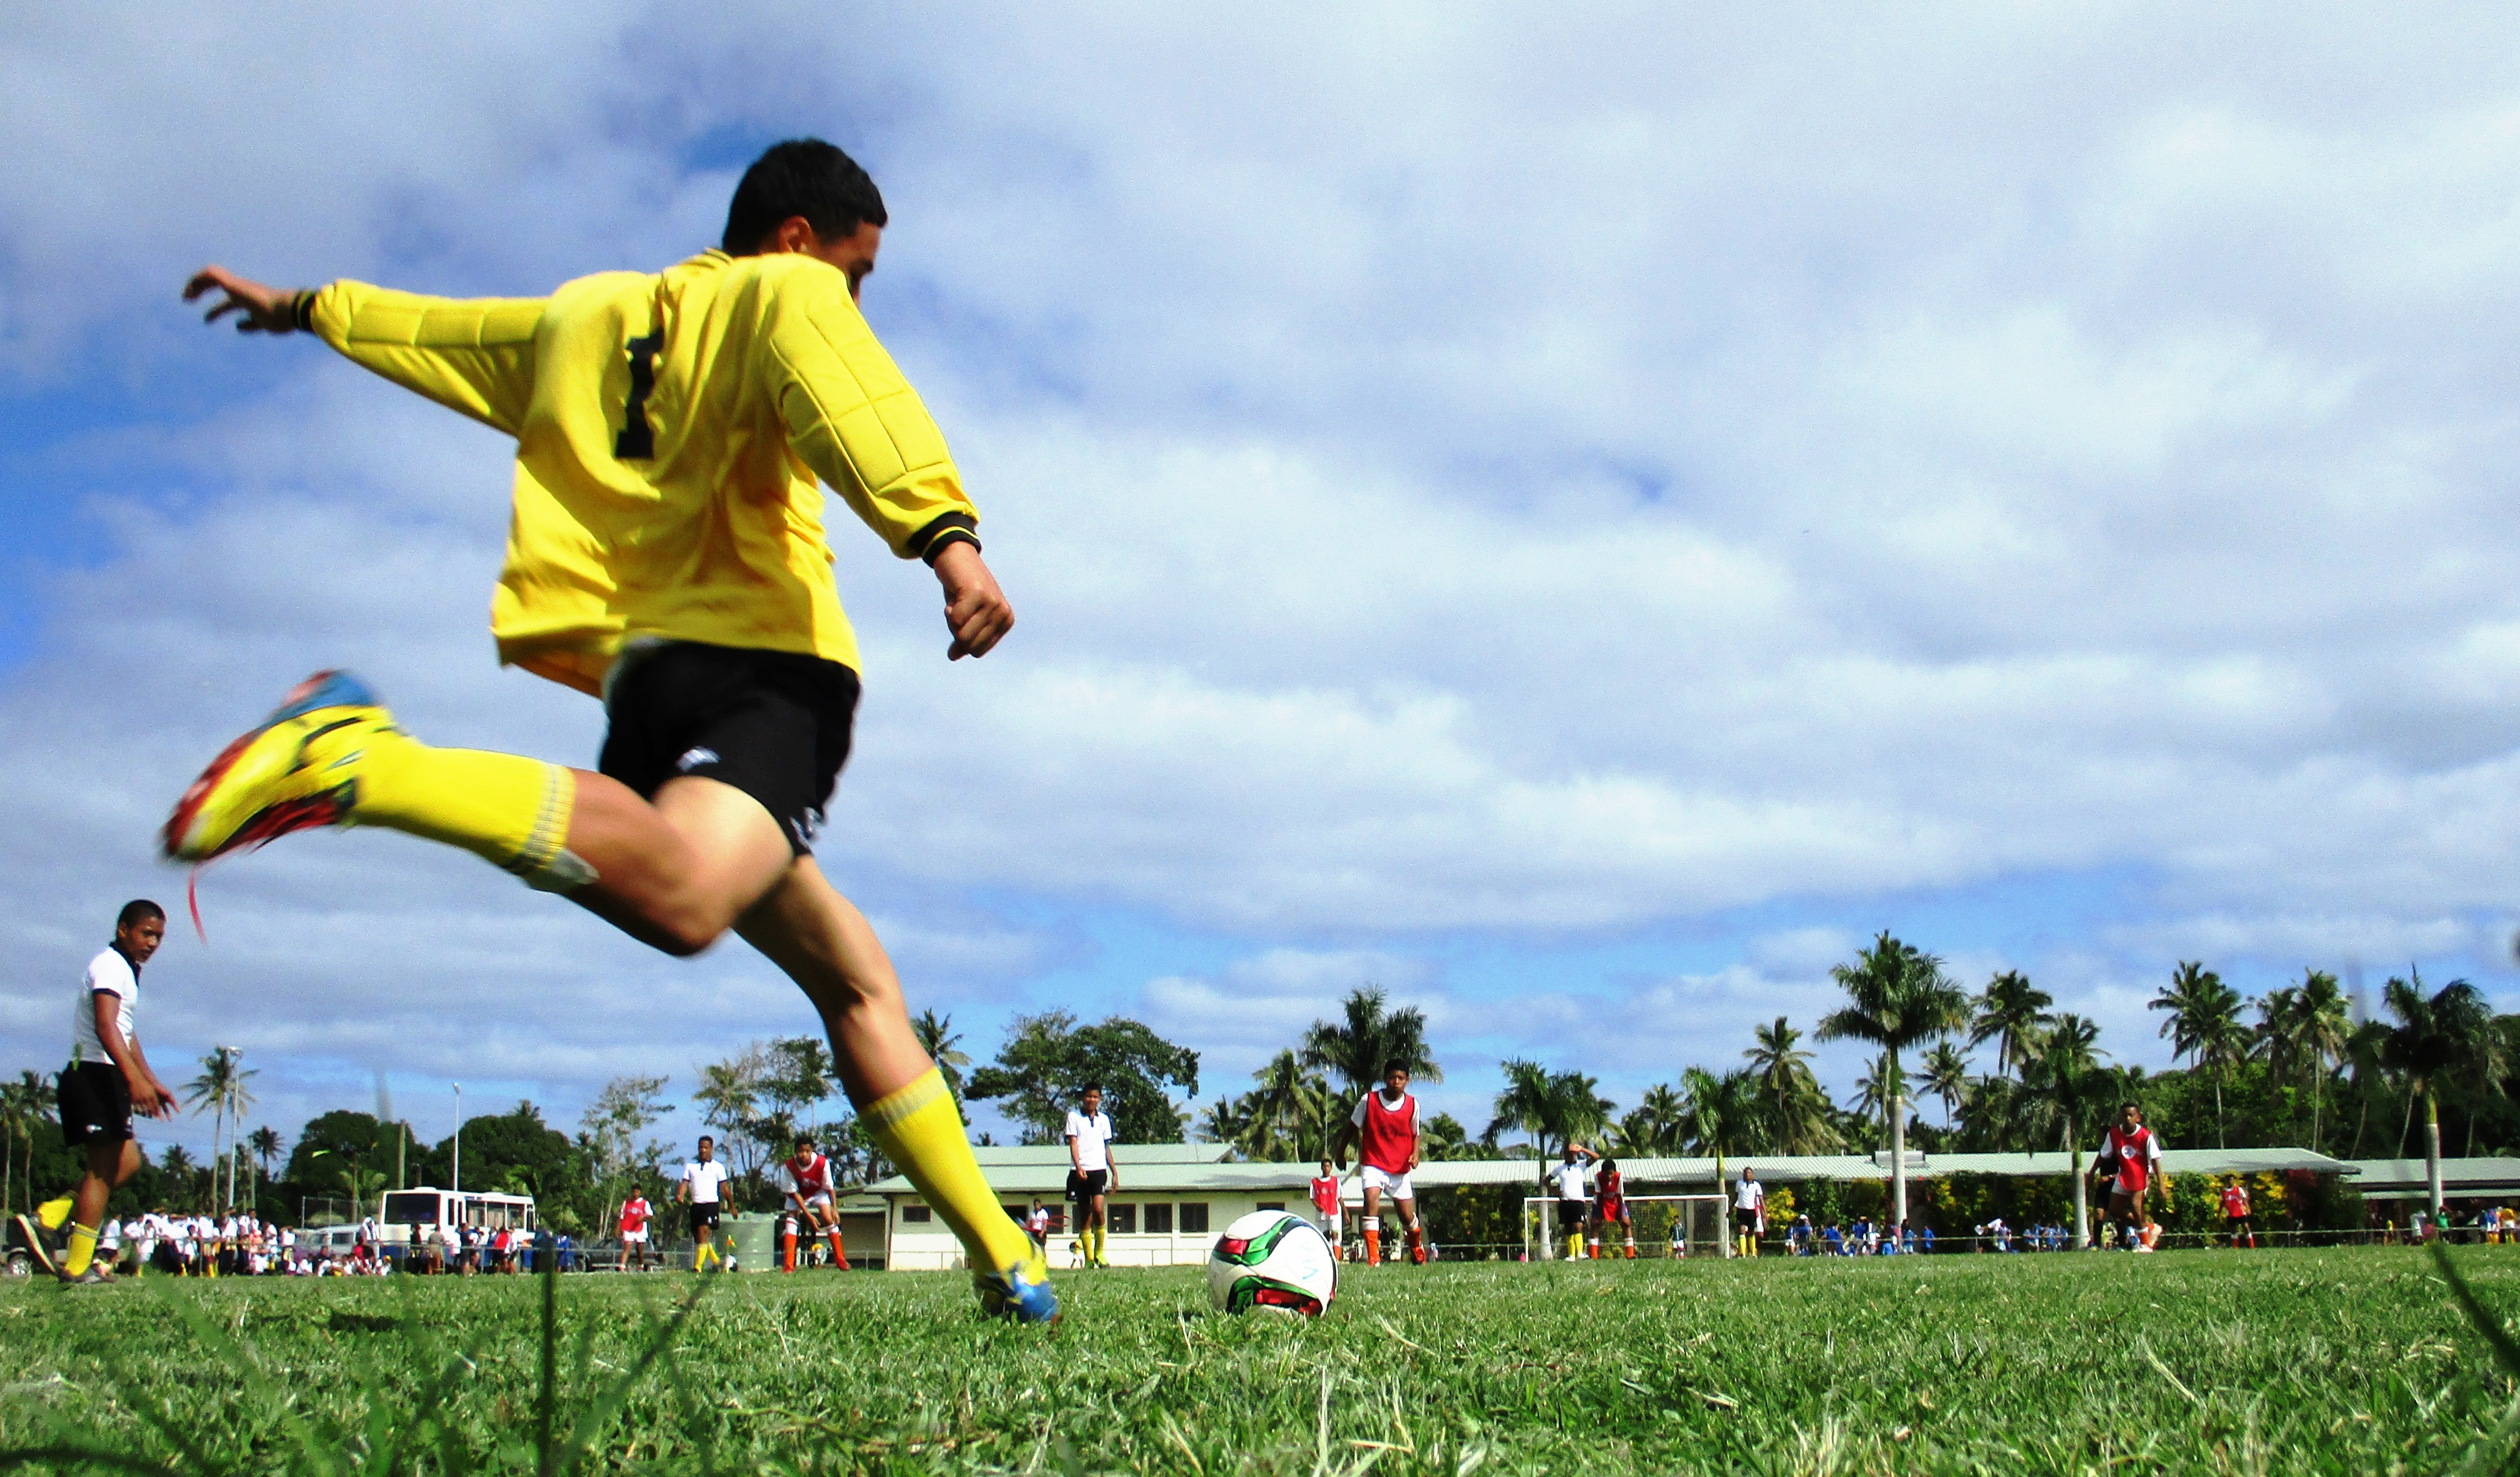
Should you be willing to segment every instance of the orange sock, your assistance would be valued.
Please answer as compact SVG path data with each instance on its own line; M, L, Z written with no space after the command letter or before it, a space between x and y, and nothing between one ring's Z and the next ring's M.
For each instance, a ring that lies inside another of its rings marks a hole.
M849 1270L849 1263L845 1253L841 1234L836 1229L827 1234L832 1249L834 1266L839 1270Z
M1363 1233L1365 1245L1365 1264L1370 1265L1379 1265L1380 1235L1378 1218L1367 1218L1364 1225Z

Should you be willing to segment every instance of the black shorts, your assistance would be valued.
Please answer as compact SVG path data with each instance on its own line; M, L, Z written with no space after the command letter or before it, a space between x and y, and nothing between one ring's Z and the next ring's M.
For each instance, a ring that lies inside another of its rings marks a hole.
M706 1231L714 1231L719 1225L721 1206L715 1203L701 1204L697 1203L691 1206L690 1219L691 1231L696 1237Z
M128 1084L119 1069L105 1062L83 1061L67 1065L58 1077L57 1105L65 1144L75 1147L92 1142L112 1143L133 1139Z
M855 673L839 663L804 654L673 642L625 657L607 693L608 727L597 768L649 799L669 780L690 776L726 783L760 802L787 831L795 855L807 855L851 746L853 717L861 687Z
M1071 1192L1070 1198L1081 1204L1089 1202L1095 1197L1105 1193L1108 1181L1107 1170L1071 1171L1070 1179Z
M1558 1203L1558 1223L1561 1230L1580 1229L1588 1218L1590 1203L1584 1200L1562 1199Z

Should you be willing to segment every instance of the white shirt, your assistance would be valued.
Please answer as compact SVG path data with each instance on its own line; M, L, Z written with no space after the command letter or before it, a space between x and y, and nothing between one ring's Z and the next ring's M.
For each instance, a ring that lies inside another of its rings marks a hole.
M1764 1207L1764 1183L1746 1178L1737 1182L1734 1193L1735 1209L1753 1212Z
M121 1002L117 1022L121 1045L127 1048L136 1035L137 971L118 950L110 946L90 961L79 988L73 1022L73 1055L76 1060L109 1063L112 1060L96 1030L94 995L98 992L112 994Z
M1107 1147L1114 1132L1107 1113L1098 1112L1089 1117L1079 1110L1070 1110L1065 1118L1064 1137L1074 1145L1077 1168L1084 1171L1107 1170L1109 1166Z
M1553 1171L1559 1198L1572 1200L1588 1198L1587 1178L1588 1163L1579 1158L1570 1162L1561 1162Z
M723 1161L713 1159L706 1161L693 1161L686 1164L681 1179L690 1188L692 1203L698 1205L719 1203L721 1186L728 1178L728 1169Z

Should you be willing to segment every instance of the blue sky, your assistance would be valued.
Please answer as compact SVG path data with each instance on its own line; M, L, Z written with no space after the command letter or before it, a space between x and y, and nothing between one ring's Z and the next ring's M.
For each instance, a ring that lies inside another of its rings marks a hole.
M987 662L947 665L925 575L835 519L836 575L869 653L861 735L823 856L891 942L917 1003L949 1010L984 1055L1018 1011L1132 1012L1205 1053L1210 1099L1363 981L1428 1010L1450 1077L1429 1098L1477 1125L1506 1054L1597 1072L1613 1097L1739 1054L1755 1022L1828 1008L1827 969L1883 927L1943 956L1966 984L2016 966L2100 1024L2119 1059L2167 1064L2144 1004L2179 959L2202 959L2253 993L2317 966L2379 980L2409 963L2509 996L2520 671L2509 485L2520 116L2507 23L2229 6L2210 23L2157 11L1605 9L1579 19L1512 8L964 10L733 5L698 34L678 13L407 6L382 19L212 6L34 6L0 23L0 817L23 860L0 872L0 1049L14 1065L54 1066L77 968L122 897L183 890L149 855L150 830L198 765L308 669L354 666L427 738L587 762L601 734L591 703L493 664L482 619L505 522L505 447L300 341L202 331L175 291L205 259L291 284L352 276L440 293L532 293L595 269L660 267L714 240L734 174L763 140L815 132L867 161L895 214L866 310L953 439L1021 624ZM391 835L299 837L206 873L207 946L181 929L151 975L144 1034L162 1065L242 1045L275 1126L370 1100L379 1070L424 1132L527 1095L564 1126L610 1074L672 1072L812 1021L793 990L738 946L678 965L472 863Z

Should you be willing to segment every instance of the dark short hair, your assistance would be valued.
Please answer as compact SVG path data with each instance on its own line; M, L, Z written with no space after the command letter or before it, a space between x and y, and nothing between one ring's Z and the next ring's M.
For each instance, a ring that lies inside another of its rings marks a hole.
M1391 1058L1383 1064L1381 1075L1386 1077L1395 1071L1405 1073L1412 1073L1411 1063L1399 1058Z
M2121 1103L2121 1112L2128 1108L2134 1108L2139 1113L2142 1111L2141 1106L2138 1102L2129 1100Z
M713 1145L715 1141L711 1135L703 1135L698 1138L698 1142L700 1143Z
M772 145L746 169L732 199L721 247L733 256L756 253L765 238L790 217L803 217L824 241L848 237L866 222L881 227L889 221L880 194L864 169L837 147L816 138L799 138Z
M1087 1095L1096 1095L1102 1094L1104 1090L1100 1084L1088 1084L1080 1091L1080 1097Z
M166 916L160 905L149 899L135 899L123 905L118 914L116 923L117 930L126 929L146 920L163 921Z
M812 1134L798 1134L793 1142L798 1145L813 1145L816 1141Z

